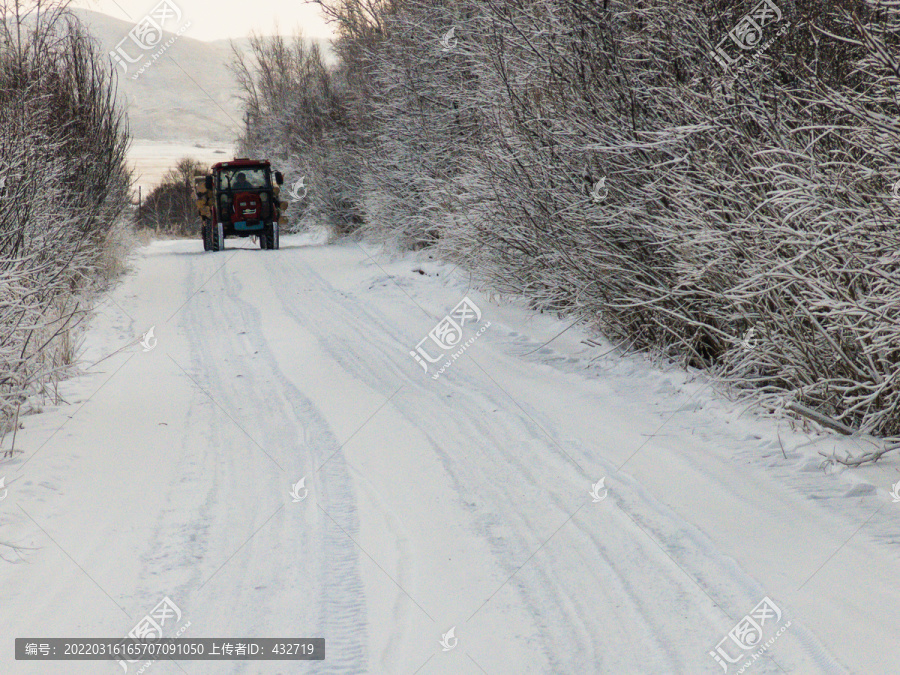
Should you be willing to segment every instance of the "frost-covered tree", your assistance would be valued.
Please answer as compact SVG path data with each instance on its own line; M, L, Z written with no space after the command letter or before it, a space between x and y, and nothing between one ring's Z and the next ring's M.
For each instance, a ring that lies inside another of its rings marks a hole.
M408 247L427 246L463 266L490 289L526 297L532 306L591 322L617 342L709 369L739 387L761 392L769 404L785 397L859 431L899 437L897 212L900 202L891 189L900 178L897 99L900 8L894 3L842 0L828 4L803 0L712 0L640 2L636 0L321 0L327 15L335 21L347 112L358 152L353 163L367 234ZM763 33L733 32L754 12ZM290 137L304 136L309 118Z
M83 27L65 10L65 3L28 4L17 2L0 3L0 166L0 437L5 436L27 395L51 392L60 371L71 364L75 355L71 330L85 313L85 296L118 268L116 226L128 202L129 180L125 159L128 140L126 122L115 101L115 85L108 65Z

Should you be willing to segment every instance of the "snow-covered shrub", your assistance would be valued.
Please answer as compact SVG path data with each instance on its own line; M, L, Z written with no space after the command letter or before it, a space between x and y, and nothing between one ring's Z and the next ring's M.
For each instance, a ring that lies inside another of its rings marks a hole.
M900 178L897 46L900 41L900 11L896 6L853 0L819 3L779 0L764 33L765 51L743 51L743 60L724 71L710 52L760 0L641 3L634 0L412 0L370 3L359 0L322 0L341 34L337 47L351 89L355 125L372 130L361 150L367 233L411 247L427 245L470 270L486 287L527 297L533 306L593 321L613 340L712 369L733 383L797 400L860 430L900 436L897 219L900 202L890 188Z
M255 37L251 41L251 56L246 56L235 49L233 68L243 89L247 129L238 146L245 156L256 156L270 158L285 175L287 181L281 196L292 203L287 215L291 222L325 222L338 237L354 231L362 221L361 202L362 157L358 130L352 123L344 72L327 67L317 44L306 44L299 35L291 42L277 36L272 38Z
M61 371L70 365L75 354L70 332L88 310L84 298L118 266L109 259L121 233L116 223L128 202L129 177L124 163L127 140L123 115L116 107L114 86L107 67L84 29L60 7L49 4L37 15L3 14L0 23L0 186L0 437L10 431L10 422L29 393L50 393Z

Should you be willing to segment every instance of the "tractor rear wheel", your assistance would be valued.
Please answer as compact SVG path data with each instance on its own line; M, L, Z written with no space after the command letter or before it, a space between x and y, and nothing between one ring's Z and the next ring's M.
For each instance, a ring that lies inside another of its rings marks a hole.
M261 239L264 243L264 248L267 250L271 250L275 248L275 234L273 230L272 223L266 223L261 234Z
M216 251L221 251L225 249L224 240L224 227L221 222L210 227L212 235L211 238L211 250Z
M204 224L201 228L201 234L203 243L204 251L209 251L211 247L210 246L209 225Z

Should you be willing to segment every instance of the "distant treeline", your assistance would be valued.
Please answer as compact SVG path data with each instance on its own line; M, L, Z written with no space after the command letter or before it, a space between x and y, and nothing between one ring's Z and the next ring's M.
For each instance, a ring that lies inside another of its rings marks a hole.
M411 248L426 246L471 271L487 289L527 297L534 307L590 321L623 348L647 350L708 370L741 388L750 388L772 407L790 399L866 433L900 436L900 48L900 6L853 0L678 0L321 0L339 33L337 68L326 68L316 50L278 38L254 41L254 57L236 60L252 125L243 145L250 151L289 158L293 172L306 177L308 213L331 224L338 234L357 231Z
M195 178L206 174L209 168L198 160L190 157L183 157L176 163L175 167L166 172L159 184L154 186L134 214L134 224L136 228L152 228L155 233L195 237L199 236L201 223L198 214L194 189Z

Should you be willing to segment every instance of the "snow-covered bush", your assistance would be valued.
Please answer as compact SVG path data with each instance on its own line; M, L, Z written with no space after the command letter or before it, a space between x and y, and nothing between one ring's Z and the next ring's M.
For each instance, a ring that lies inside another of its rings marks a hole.
M854 0L819 3L772 0L759 52L732 50L744 57L725 71L710 52L761 0L640 3L634 0L406 0L402 2L321 1L335 22L355 127L371 130L361 148L366 232L408 247L427 245L470 270L486 287L527 297L533 306L592 321L615 341L711 369L738 386L796 400L862 431L900 437L900 347L897 216L900 204L890 187L900 179L897 47L900 42L900 10L895 5Z
M252 38L250 57L234 49L234 69L243 90L247 128L238 145L243 156L267 157L285 174L287 191L281 196L293 201L287 215L292 223L310 224L321 221L328 225L336 235L341 236L354 231L362 221L361 204L362 152L358 129L353 127L344 72L327 67L317 44L307 44L300 36L290 42L278 36L271 38Z
M118 219L128 202L129 177L124 163L127 144L123 115L115 106L115 90L107 67L84 29L58 5L42 5L40 14L22 14L20 3L0 8L0 130L0 368L0 437L12 429L10 422L29 393L51 393L60 372L71 364L74 354L71 330L86 312L85 296L120 265L112 258L119 234Z

